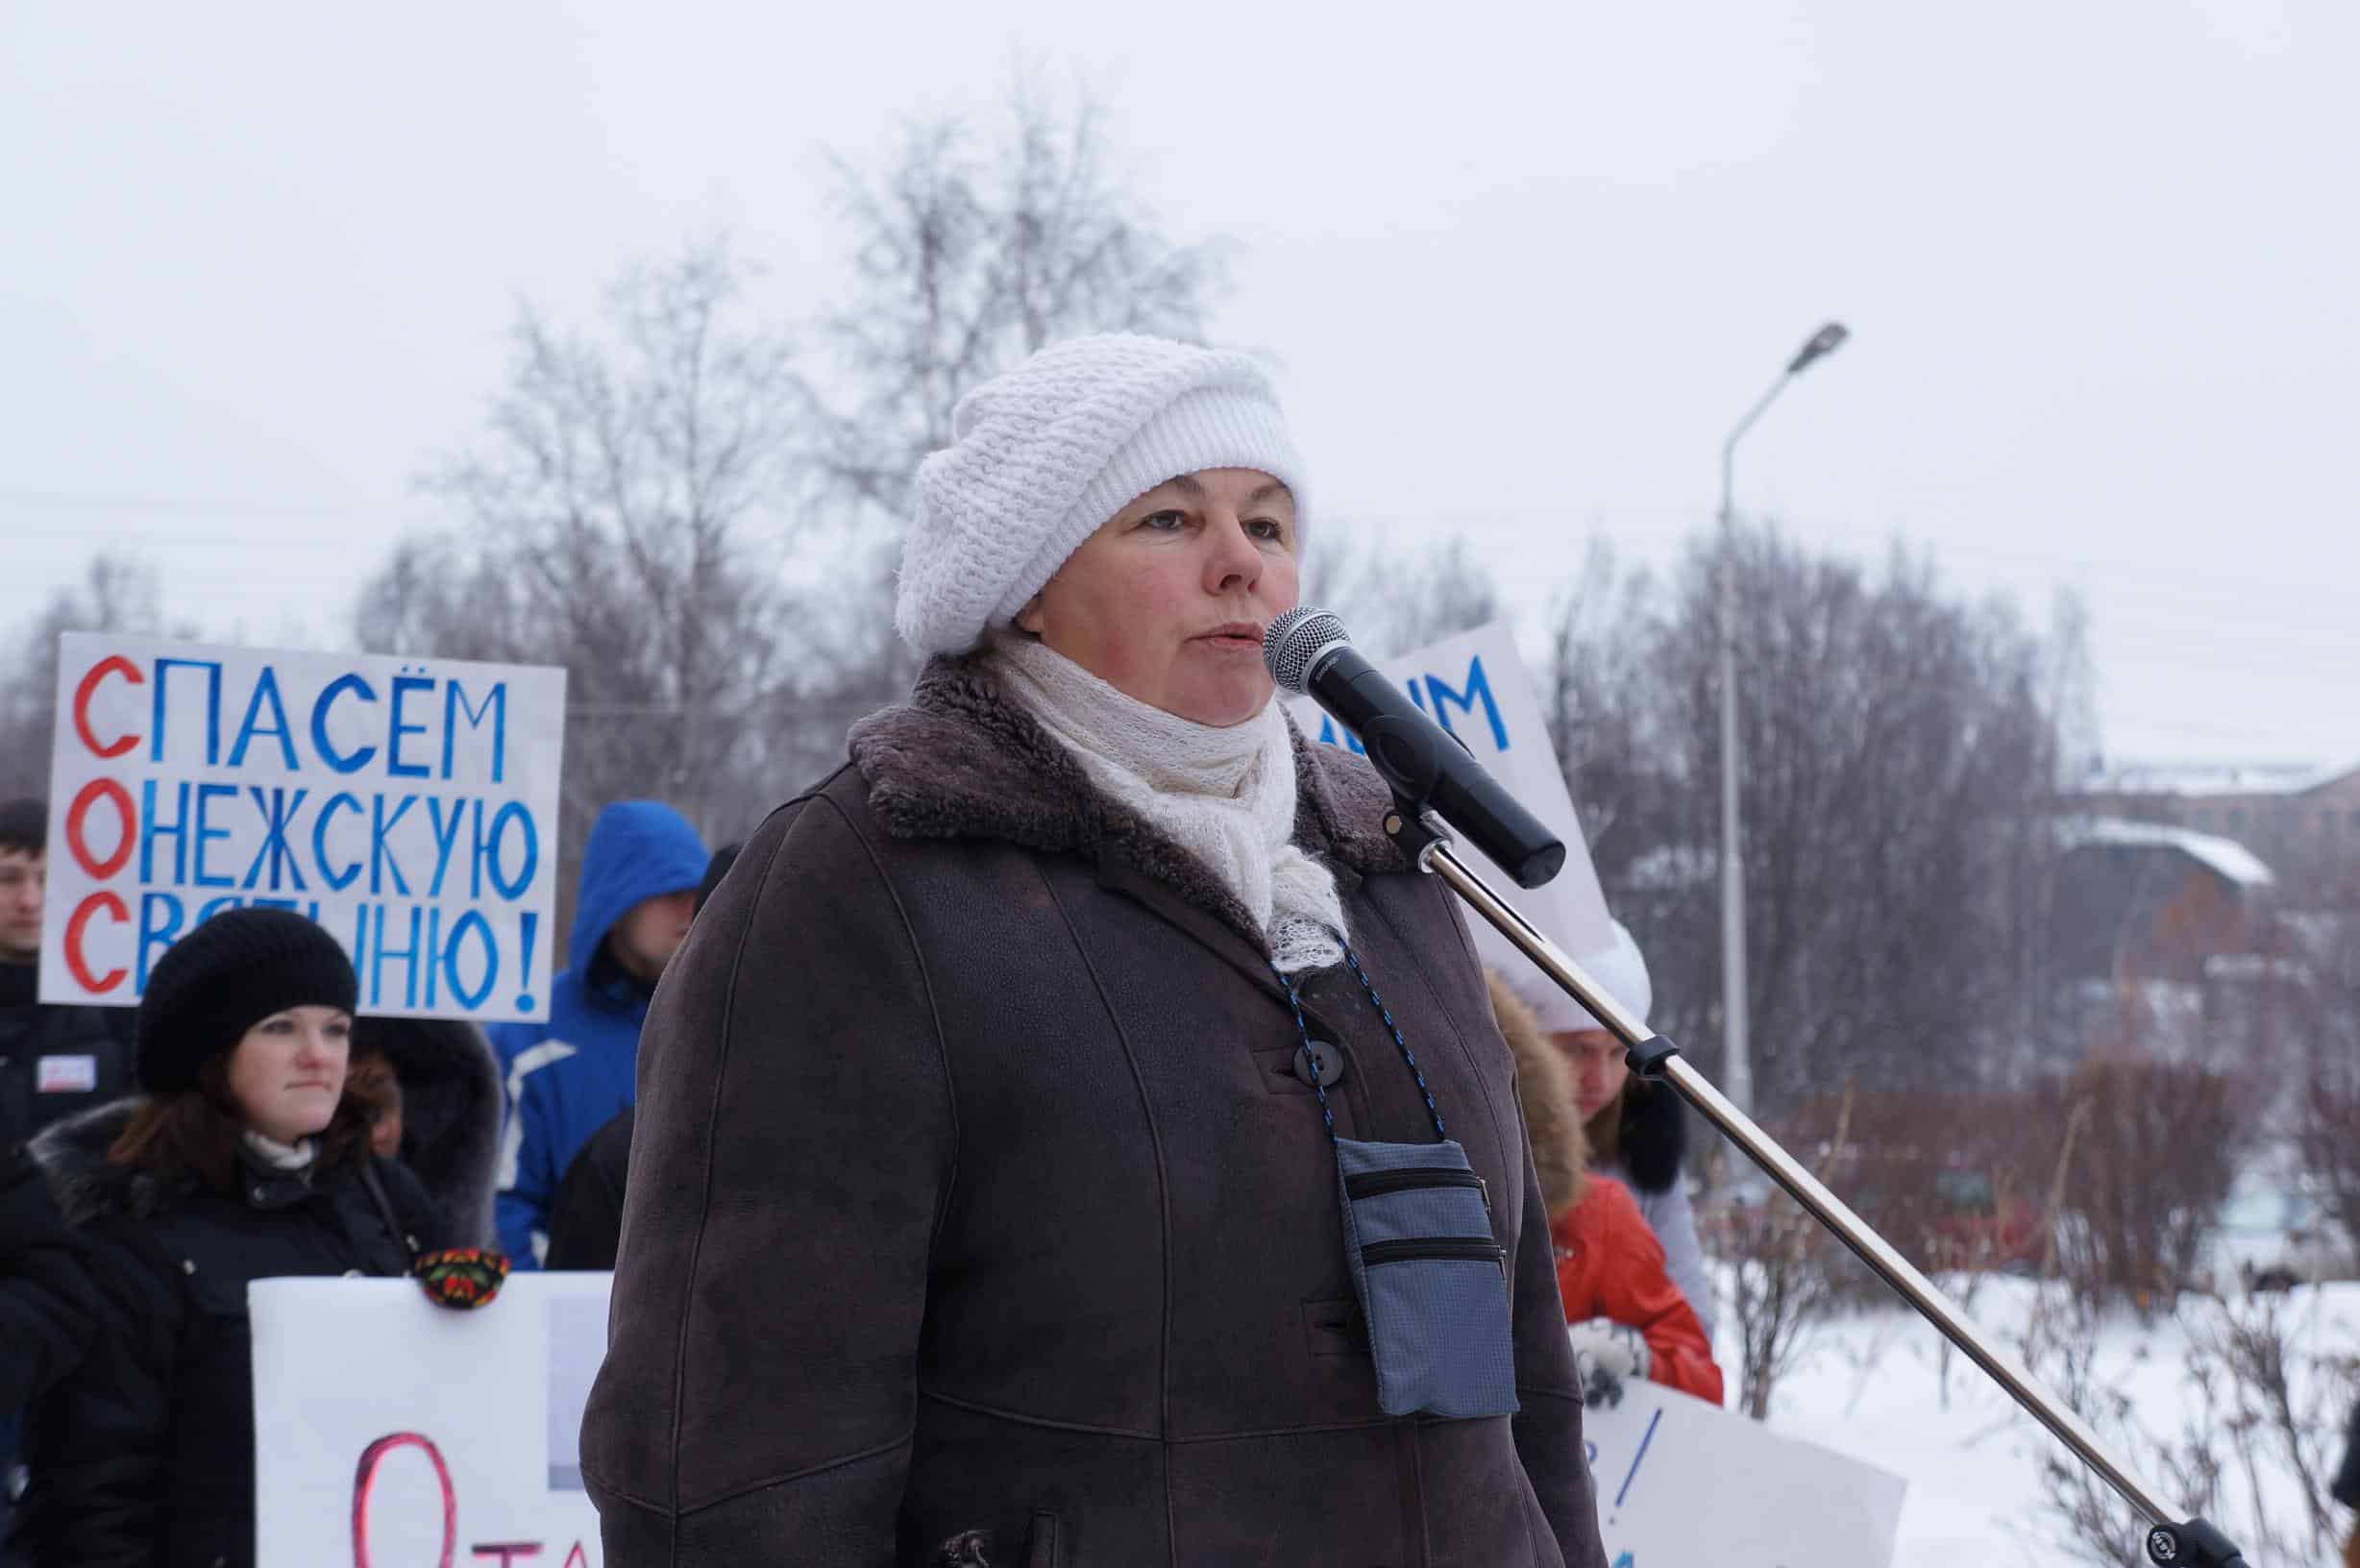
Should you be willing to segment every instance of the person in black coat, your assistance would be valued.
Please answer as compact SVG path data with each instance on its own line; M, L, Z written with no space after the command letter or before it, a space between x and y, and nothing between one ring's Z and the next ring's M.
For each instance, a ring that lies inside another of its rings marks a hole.
M19 1148L0 1163L0 1416L12 1415L78 1362L94 1331L95 1298L65 1226L31 1156Z
M251 1564L255 1552L255 1444L247 1284L270 1276L405 1275L419 1253L441 1244L435 1208L405 1168L371 1153L367 1109L346 1091L356 977L340 946L316 924L283 910L243 909L217 915L176 943L156 965L138 1011L138 1072L149 1092L54 1126L32 1145L61 1213L74 1227L100 1307L94 1341L76 1368L33 1403L25 1451L30 1480L8 1540L12 1561L131 1567Z
M41 1003L37 996L38 965L45 896L46 803L36 797L0 803L0 1151L29 1139L46 1126L126 1094L134 1089L131 1011L125 1008Z
M50 812L41 798L22 798L0 803L0 1153L12 1162L0 1208L0 1536L5 1534L17 1465L18 1431L14 1411L35 1387L61 1372L57 1285L60 1252L45 1241L36 1245L26 1227L53 1227L55 1214L41 1215L38 1181L14 1167L18 1147L45 1126L131 1091L133 1046L129 1008L45 1004L37 995L45 895L45 855Z
M628 1106L595 1133L569 1167L552 1203L549 1233L550 1244L542 1266L549 1271L611 1271L618 1258L629 1150L636 1110Z
M551 1271L610 1271L616 1266L636 1107L627 1107L593 1135L568 1167L552 1204L549 1226L549 1249L541 1266ZM713 854L697 893L695 908L701 912L736 859L741 845L732 843Z
M2356 1402L2349 1418L2343 1459L2330 1486L2332 1499L2349 1508L2360 1509L2360 1402ZM2348 1568L2360 1564L2360 1521L2355 1521L2347 1539L2344 1551L2344 1560Z

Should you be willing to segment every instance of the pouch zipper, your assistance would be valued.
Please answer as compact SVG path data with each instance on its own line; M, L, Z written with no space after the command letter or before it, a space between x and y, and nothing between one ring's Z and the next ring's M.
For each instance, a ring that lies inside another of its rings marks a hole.
M1506 1273L1506 1249L1491 1240L1472 1237L1413 1237L1368 1243L1361 1249L1364 1266L1375 1266L1392 1262L1428 1260L1491 1262Z
M1344 1186L1347 1197L1354 1200L1404 1190L1444 1188L1472 1188L1479 1190L1487 1214L1491 1210L1487 1183L1474 1171L1454 1167L1405 1167L1392 1169L1359 1172L1345 1177Z

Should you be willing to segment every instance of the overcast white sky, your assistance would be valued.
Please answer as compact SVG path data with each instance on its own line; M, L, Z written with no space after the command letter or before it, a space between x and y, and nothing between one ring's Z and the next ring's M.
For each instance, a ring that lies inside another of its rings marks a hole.
M136 547L168 572L168 610L219 635L341 640L354 588L398 531L439 515L408 486L427 457L466 438L500 376L514 300L580 314L618 267L724 227L767 264L777 308L805 309L834 283L823 148L873 161L909 118L993 104L1020 61L1103 95L1140 191L1176 232L1240 242L1223 338L1274 355L1325 512L1468 534L1527 600L1563 578L1594 527L1636 558L1664 560L1714 509L1719 440L1821 319L1848 322L1854 342L1797 384L1740 450L1739 501L1810 538L1874 552L1894 533L1930 547L1962 586L2012 588L2039 615L2054 583L2079 584L2094 609L2107 749L2116 756L2332 760L2359 756L2360 312L2360 11L2345 0L2085 0L1932 8L1856 0L1510 8L1113 7L1091 1L960 7L420 6L363 16L344 7L9 5L0 14L0 625L34 611L99 546Z

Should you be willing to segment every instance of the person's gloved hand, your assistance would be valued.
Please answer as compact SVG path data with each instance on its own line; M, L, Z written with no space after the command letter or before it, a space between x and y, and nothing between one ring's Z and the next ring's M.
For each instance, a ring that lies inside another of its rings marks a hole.
M1625 1381L1646 1379L1651 1366L1651 1354L1639 1330L1602 1316L1567 1327L1586 1408L1610 1408L1620 1404Z
M417 1259L411 1271L430 1300L439 1306L460 1310L474 1310L494 1300L510 1272L510 1262L504 1254L485 1249L466 1248L427 1253Z

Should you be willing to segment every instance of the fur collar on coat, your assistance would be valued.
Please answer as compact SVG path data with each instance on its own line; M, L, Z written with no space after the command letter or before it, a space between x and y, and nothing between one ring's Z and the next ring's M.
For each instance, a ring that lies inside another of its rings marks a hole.
M1551 1221L1559 1219L1578 1204L1586 1187L1587 1144L1571 1066L1543 1031L1532 1008L1520 1000L1497 973L1485 970L1494 1016L1514 1058L1519 1095L1540 1187Z
M1096 791L1078 762L1002 689L978 654L931 659L907 701L857 723L849 734L850 756L869 786L869 806L888 831L904 839L991 838L1041 851L1115 856L1223 919L1260 946L1265 940L1244 908L1207 868L1142 819ZM1297 806L1293 843L1339 871L1361 875L1410 870L1410 863L1382 828L1392 796L1371 766L1341 748L1311 744L1294 733ZM1340 876L1340 891L1349 895L1351 879Z

